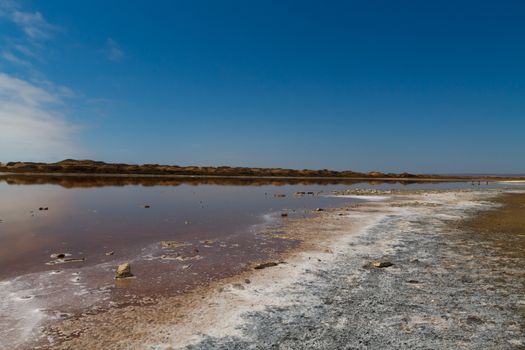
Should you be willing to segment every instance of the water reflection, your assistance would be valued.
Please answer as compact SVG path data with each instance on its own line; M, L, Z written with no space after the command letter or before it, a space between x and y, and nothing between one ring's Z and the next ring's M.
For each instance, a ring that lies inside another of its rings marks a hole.
M0 175L0 182L4 182L10 185L37 185L48 184L59 185L66 188L83 188L117 186L169 186L192 185L196 186L203 185L234 186L273 186L296 185L344 185L367 184L371 186L378 185L386 183L390 184L409 185L419 183L422 181L402 180L392 180L388 181L326 178L325 179L319 178L314 179L304 178L231 178L209 177L184 177L134 176L76 175L61 176L51 175L47 176L43 175L20 175ZM433 181L433 183L450 183L450 181Z

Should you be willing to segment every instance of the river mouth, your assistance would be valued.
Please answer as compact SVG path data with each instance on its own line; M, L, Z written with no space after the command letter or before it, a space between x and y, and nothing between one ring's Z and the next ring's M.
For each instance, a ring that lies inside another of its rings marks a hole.
M3 343L14 349L17 338L38 339L39 329L44 321L61 322L86 312L97 312L115 307L153 303L159 298L180 295L250 270L254 263L271 260L298 246L303 238L280 235L281 227L289 221L311 218L317 208L325 209L365 203L371 198L343 198L329 196L333 192L350 188L409 189L435 188L439 189L470 188L470 184L460 183L432 184L368 184L322 184L284 183L252 186L227 184L199 185L182 183L176 186L108 185L101 186L98 178L96 187L58 186L54 183L39 182L27 186L0 184L0 210L2 222L0 228L0 291L3 297L2 312ZM122 262L131 262L134 279L114 280L115 267ZM51 257L55 253L63 253L72 258L85 260L73 262L63 262ZM176 242L174 246L163 247L162 241Z

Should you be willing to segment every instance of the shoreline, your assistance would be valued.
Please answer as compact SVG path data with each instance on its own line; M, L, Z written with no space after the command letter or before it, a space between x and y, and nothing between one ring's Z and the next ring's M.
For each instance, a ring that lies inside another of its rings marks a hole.
M525 182L524 176L498 176L494 175L482 176L441 176L439 175L427 177L423 175L419 175L415 177L401 177L361 176L308 176L292 175L288 176L278 175L213 175L197 174L193 175L185 174L154 174L132 173L101 173L79 172L12 172L0 171L0 176L32 176L36 177L40 176L45 177L97 177L136 178L155 178L194 179L251 179L256 180L260 179L269 180L273 179L280 180L317 180L350 181L354 180L359 181L370 181L393 182L397 181L410 182L460 182L481 181L498 182L521 183Z
M88 347L102 347L110 349L146 348L157 349L183 348L191 345L193 349L235 348L244 342L247 334L263 342L290 340L289 335L263 334L258 329L275 315L290 313L289 317L295 320L297 309L303 308L309 312L334 312L340 300L332 294L341 293L340 286L334 290L326 290L326 286L318 284L321 275L341 279L341 266L348 266L348 260L353 261L345 279L361 279L360 283L343 288L343 292L360 293L360 284L371 283L372 288L377 294L393 292L412 293L411 289L428 288L434 281L416 281L419 283L395 282L396 278L407 273L411 276L434 269L439 274L447 273L447 266L434 266L423 259L413 259L401 264L404 255L396 251L396 245L403 245L404 227L416 226L417 230L428 230L424 224L412 224L410 218L424 217L433 222L429 225L440 232L429 237L417 235L417 246L405 248L415 250L419 243L437 249L456 231L454 223L498 207L493 202L503 191L439 191L422 191L381 202L374 202L346 208L332 209L306 219L290 220L283 228L285 238L300 239L304 242L296 249L278 257L287 263L261 270L251 270L234 277L215 282L208 287L181 297L160 299L150 305L127 307L65 321L52 329L51 335L65 337L58 343L53 344L52 348ZM426 313L395 322L401 327L391 339L400 342L402 337L414 338L411 334L422 325L444 331L445 323L460 329L463 322L478 323L476 316L452 315L445 319ZM385 258L394 259L394 267L387 269L366 269L363 264L372 260ZM389 222L399 226L400 232L388 232ZM389 299L379 298L377 307L389 306ZM343 322L339 317L330 317L326 321L349 323L347 316ZM108 331L116 321L120 325L117 334ZM380 288L391 278L396 288ZM362 335L354 334L354 338L344 340L348 342L363 340ZM318 294L328 294L333 300L320 300ZM332 325L330 329L337 333L342 325ZM509 343L512 347L522 341L519 337ZM454 339L444 339L442 345L453 344ZM363 301L370 300L371 296L363 292ZM379 325L382 330L382 320L373 319ZM298 332L304 327L297 323L296 328ZM95 325L98 338L92 332ZM319 325L305 325L317 329ZM317 341L331 341L322 337ZM400 306L394 303L391 307L395 309ZM456 259L465 259L460 253ZM406 263L409 271L403 271ZM447 302L440 307L449 307ZM370 316L360 314L359 318ZM445 255L452 253L444 250Z

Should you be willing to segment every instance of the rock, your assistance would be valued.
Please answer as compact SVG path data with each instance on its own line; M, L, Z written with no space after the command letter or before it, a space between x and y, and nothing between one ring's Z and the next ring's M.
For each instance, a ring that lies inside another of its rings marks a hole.
M244 290L245 288L242 284L238 283L236 283L232 285L232 288L239 290Z
M51 258L56 259L63 259L67 256L66 255L65 253L54 253L50 255Z
M288 213L281 213L281 217L288 217Z
M277 198L283 198L287 196L284 194L274 194L274 197Z
M150 208L150 205L144 205L144 208Z
M255 266L254 269L262 269L270 267L273 267L279 265L279 262L264 262L266 263L262 263Z
M172 249L187 246L191 244L177 241L161 241L160 244L162 248L167 248Z
M472 325L479 325L484 323L484 321L480 318L477 316L472 315L468 316L466 320L467 324Z
M294 195L297 196L302 196L306 195L306 192L300 191L297 192L296 191Z
M115 279L117 279L133 277L132 273L131 272L131 268L129 263L123 263L117 267L116 276L115 274Z
M316 208L315 211L317 212L321 212L325 210L322 208Z
M250 284L251 282L251 280L250 279L246 279L243 281L247 284Z
M388 261L373 261L372 263L371 261L371 266L377 268L384 268L393 266L394 264Z
M211 240L200 240L202 241L198 241L201 243L207 245L213 244L215 241Z
M114 255L114 251L109 251L111 252L106 252L105 254L106 256L110 256Z
M85 258L56 258L55 260L45 263L48 265L53 265L66 263L83 262L85 261Z

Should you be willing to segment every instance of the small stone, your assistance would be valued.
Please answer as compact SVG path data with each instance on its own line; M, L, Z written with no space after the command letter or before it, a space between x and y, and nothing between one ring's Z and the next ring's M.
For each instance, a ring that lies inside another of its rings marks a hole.
M150 208L150 205L144 205L144 208Z
M315 211L317 212L321 212L325 210L322 208L316 208Z
M246 279L243 281L247 284L250 284L251 282L251 280L250 279Z
M472 324L480 325L478 324L482 324L485 322L482 319L476 316L471 315L469 316L468 316L466 320L467 324L474 325Z
M288 217L288 213L281 213L281 217Z
M110 256L114 255L114 251L109 251L111 252L106 252L105 254L106 256Z
M393 266L394 264L388 261L373 261L372 263L371 261L371 266L377 268L384 268Z
M267 263L262 263L255 266L254 269L262 269L270 267L273 267L279 265L279 262L265 262Z
M236 283L231 286L235 289L241 290L244 290L245 288L242 284L238 283Z
M66 255L65 253L52 253L50 257L54 259L64 259Z
M117 267L116 276L115 274L115 279L128 278L133 276L131 272L131 268L129 263L123 263Z
M160 244L162 248L172 249L187 246L191 244L177 241L170 240L172 241L161 241Z

